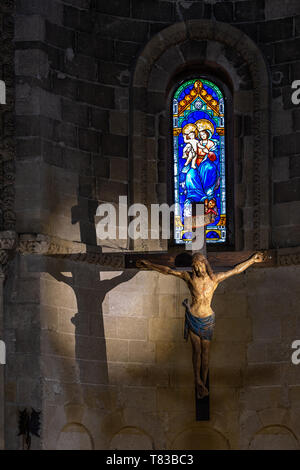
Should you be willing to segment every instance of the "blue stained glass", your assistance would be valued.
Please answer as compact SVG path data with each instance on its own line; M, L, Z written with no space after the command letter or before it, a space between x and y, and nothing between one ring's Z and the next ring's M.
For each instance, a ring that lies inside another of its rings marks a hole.
M191 243L191 232L184 232L184 218L190 214L192 203L204 203L204 213L211 216L211 223L206 226L206 243L221 243L226 242L226 217L225 132L225 121L224 117L225 109L224 98L221 91L213 82L199 78L187 81L180 86L175 93L173 100L174 172L174 191L175 201L178 205L178 212L175 217L175 243Z

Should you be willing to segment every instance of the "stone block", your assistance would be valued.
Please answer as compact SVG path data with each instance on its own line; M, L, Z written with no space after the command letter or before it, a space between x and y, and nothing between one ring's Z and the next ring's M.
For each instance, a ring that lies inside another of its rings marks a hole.
M283 110L282 108L282 104L280 104L280 109L276 109L274 113L272 113L272 122L271 124L272 134L276 136L279 136L291 134L295 129L293 129L293 123L295 127L296 118L295 117L290 110Z
M285 341L280 341L278 340L273 342L266 345L266 356L267 362L274 363L286 363L290 361L291 351L291 346L289 342Z
M282 182L278 182L274 184L274 199L275 203L281 203L295 201L300 200L300 178L295 178L294 180Z
M106 343L104 338L81 336L80 335L76 337L76 358L80 359L92 361L106 361L108 353L106 347ZM109 353L111 353L111 349L109 349ZM107 341L113 341L112 339Z
M118 18L108 15L102 14L98 16L99 20L99 24L102 37L115 39L116 37L120 40L140 43L144 43L147 36L148 30L148 26L147 22L124 18Z
M76 52L88 56L98 59L109 61L113 60L114 54L114 42L112 39L108 39L102 38L100 34L95 33L89 32L77 32L77 45Z
M40 357L35 354L26 354L20 353L22 354L7 354L7 378L8 380L24 378L28 377L28 371L30 371L30 378L32 379L39 380L40 376Z
M211 351L211 367L217 367L223 365L225 369L232 367L235 368L244 368L246 361L246 346L245 342L240 341L236 341L234 336L231 337L231 343L229 344L230 338L225 338L218 339L216 334L215 336L215 342L212 346Z
M178 388L183 386L188 387L192 389L194 388L194 374L192 365L191 363L189 367L178 367L177 365L169 367L170 385L171 387Z
M175 7L173 2L161 1L156 2L154 9L152 1L147 1L142 3L138 0L133 0L132 5L132 17L137 18L142 20L146 20L163 21L172 23L174 20Z
M273 386L281 384L281 366L278 364L272 364L268 363L268 364L255 364L248 365L247 369L245 370L245 374L244 378L245 382L245 385L253 387L256 386Z
M129 361L134 363L138 362L147 363L154 363L155 361L155 343L151 342L130 340L129 343Z
M22 328L26 329L30 324L33 329L39 327L40 323L40 309L39 304L25 303L17 304L19 303L10 303L7 307L7 311L9 312L9 316L7 316L6 322L7 328L15 329L18 328L22 329Z
M108 363L108 369L109 383L112 385L124 385L139 387L154 387L156 386L167 387L169 382L168 373L164 368L158 367L153 364L135 364L131 363L125 364L119 364L110 362L112 363Z
M275 226L289 225L290 219L290 203L284 203L282 204L276 204L273 206L272 213L272 219Z
M265 6L264 0L255 0L253 1L248 0L244 1L239 1L235 3L235 17L236 21L248 21L253 20L251 21L265 20L264 8L264 4Z
M74 172L81 175L82 177L91 175L93 173L92 166L92 158L90 153L80 151L73 148L64 148L63 151L63 157L62 164L66 169ZM68 215L70 214L70 210L71 206L68 206Z
M253 110L253 96L252 92L245 90L239 90L235 92L234 109L237 114L238 113L242 113L251 114Z
M15 349L16 353L29 354L39 354L40 350L40 330L38 327L34 328L27 328L25 329L16 328L15 333Z
M125 182L129 181L128 180L128 158L110 157L109 160L110 164L110 168L109 173L112 180L117 180Z
M251 386L243 391L242 400L244 407L248 410L254 410L258 411L263 410L267 408L278 408L280 401L281 391L282 391L280 386L268 387L257 387Z
M220 366L217 364L210 369L210 379L211 383L217 383L219 387L231 387L235 388L242 387L243 383L243 369L236 367L232 366L226 367L224 365Z
M299 4L297 0L265 0L265 17L267 20L270 19L287 17L291 17L295 15L299 14Z
M215 410L215 413L223 413L225 410L228 417L229 411L234 413L239 402L239 391L232 387L221 386L223 387L216 386L211 388L210 395L210 405L213 410Z
M99 83L106 85L119 86L128 86L130 82L130 78L131 74L130 70L124 65L111 62L103 61L98 61L98 79Z
M66 357L75 357L75 336L71 334L67 334L58 332L43 330L41 336L41 353L46 354L57 356ZM76 356L80 358L82 356L78 355Z
M184 367L190 367L191 363L192 353L190 344L184 344L173 341L162 341L156 341L155 345L156 351L156 363L167 366L167 365L174 364L181 368Z
M289 39L275 44L275 62L278 63L286 62L290 61L294 61L300 58L300 39Z
M300 159L299 155L297 156L292 156L290 159L289 172L290 178L299 178L300 176Z
M114 111L110 111L109 116L109 120L110 126L109 124L110 132L111 134L118 135L127 136L128 134L128 121L129 117L127 112Z
M146 318L132 317L127 318L125 317L118 317L120 318L115 318L116 322L117 337L121 339L142 340L146 340L148 332L148 322Z
M90 152L99 153L100 147L101 138L101 134L99 132L87 129L81 128L78 131L79 144L79 148L85 151Z
M174 318L178 317L178 306L180 307L182 301L181 297L179 300L174 294L160 294L159 297L159 316L163 318ZM179 306L178 303L178 299L179 301Z
M157 388L157 409L161 412L173 412L181 409L183 402L185 407L185 411L187 412L193 409L195 405L194 403L195 399L194 394L194 388L192 387L185 388L181 387L175 388L163 388Z
M7 403L14 403L16 402L17 388L17 383L12 381L13 382L7 382L5 385L5 399Z
M149 92L148 95L148 100L147 113L152 114L156 114L161 112L164 111L165 107L165 94L160 92Z
M40 381L30 379L26 377L26 379L19 380L18 384L17 393L17 403L29 403L34 409L39 410L41 405L42 395L42 387Z
M108 180L111 176L111 178L114 179L112 175L110 170L111 164L111 159L109 158L102 158L98 155L94 155L94 173L96 177L107 178ZM126 161L128 163L127 158Z
M266 361L266 350L267 348L264 340L262 341L256 341L250 344L249 345L247 349L247 359L249 364L254 363L265 363Z
M41 16L37 15L33 15L27 16L19 15L21 16L16 16L15 23L15 41L19 42L24 41L37 41L42 42L45 40L46 36L45 20Z
M47 78L49 73L49 66L48 57L46 53L38 49L29 49L25 50L17 50L15 53L15 71L16 75L25 76L30 76L39 79Z
M103 315L104 335L102 335L106 338L116 338L117 336L117 318L113 317L109 315Z
M267 312L264 314L261 312L259 316L257 314L256 318L253 318L253 336L254 340L271 339L275 340L281 337L281 325L279 316L274 316L271 312Z
M98 79L98 65L95 58L90 57L79 54L74 55L73 50L69 58L67 54L69 50L68 48L66 55L65 61L64 62L63 71L67 74L83 80L86 80L92 82L96 82Z
M27 15L25 16L34 15L39 15L48 19L52 23L58 24L62 24L63 16L63 7L61 3L57 1L49 0L44 0L42 4L39 0L17 0L16 5L16 9L17 15ZM77 0L80 1L85 1L83 0Z
M41 329L43 329L53 331L58 331L59 329L59 313L58 315L59 310L58 308L44 305L41 305L40 321Z
M53 74L52 83L52 88L54 93L58 95L60 95L64 98L68 98L73 100L75 101L77 97L77 80L71 78L66 76L67 75L60 72L56 74Z
M93 29L93 25L94 19L90 13L90 11L86 11L77 9L67 5L64 5L63 18L63 23L66 27L80 31L85 31L89 32Z
M115 43L115 56L117 63L125 64L127 65L131 64L133 60L137 58L140 49L140 45L137 43L122 41L116 40Z
M107 202L112 203L118 203L119 201L119 196L127 196L127 184L121 183L120 182L106 181L103 179L99 179L98 182L97 196L98 200Z
M128 340L118 339L106 339L105 343L106 345L107 362L128 362L129 347L129 343Z
M109 134L110 135L104 135L102 141L103 149L103 153L108 156L123 157L123 158L128 156L128 138L125 136Z
M42 115L54 119L61 120L61 108L60 97L39 88L35 87L30 87L27 83L22 85L18 85L16 92L16 110L17 114L22 115Z
M59 326L58 331L62 333L81 335L89 335L89 316L82 312L78 313L72 309L62 308L58 308L58 324Z
M185 59L186 62L190 62L195 61L202 62L205 60L206 56L207 46L207 42L205 41L193 40L188 40L183 43L179 47L182 54Z
M283 248L288 247L295 247L299 246L300 240L300 225L297 225L292 227L286 227L274 228L272 233L274 246L278 246Z
M135 387L123 387L120 396L121 401L126 408L133 408L137 410L137 412L152 413L156 411L156 392L155 388Z
M19 279L17 284L18 288L13 294L10 300L13 303L33 303L31 304L39 303L40 299L40 290L39 279Z
M78 84L78 100L95 106L99 106L103 108L114 109L114 89L111 87L106 87L101 85L91 84L90 83L88 87L85 82L80 81Z
M97 11L98 11L105 14L110 14L116 16L121 16L123 17L130 16L130 0L112 0L111 2L107 3L106 3L101 0L96 0L96 7Z
M82 384L99 384L103 385L108 384L108 380L107 363L98 361L78 361L80 370L80 380Z
M50 281L42 278L40 288L41 296L41 300L44 305L48 305L54 307L65 307L76 311L77 306L76 297L73 289L62 282Z
M213 300L212 307L216 313L222 316L223 321L231 319L233 317L237 320L245 318L247 314L248 310L248 306L247 297L241 292L230 292L230 286L228 283L234 279L229 279L225 281L223 285L226 290L225 295L215 295ZM217 294L220 292L221 285L218 289Z
M46 29L46 35L47 41L52 45L63 49L74 48L75 44L75 32L67 28L46 21L45 25Z
M259 41L264 43L279 41L286 39L290 39L293 35L293 18L284 18L286 19L281 19L270 21L265 21L259 24Z
M183 325L181 319L168 318L164 319L160 318L151 318L149 322L149 339L152 341L157 341L168 340L166 341L183 340Z
M213 9L215 18L217 21L221 21L231 23L233 20L233 3L231 2L225 2L227 3L222 2L218 2L214 4Z

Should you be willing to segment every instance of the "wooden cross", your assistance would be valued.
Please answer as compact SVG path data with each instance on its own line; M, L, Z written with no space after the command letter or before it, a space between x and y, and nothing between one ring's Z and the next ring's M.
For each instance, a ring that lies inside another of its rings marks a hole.
M137 260L145 259L155 264L164 265L177 270L191 268L192 252L184 251L174 248L166 253L143 253L127 254L125 266L128 268L136 267ZM253 251L245 251L243 252L232 252L208 253L207 257L212 266L217 267L222 267L222 270L227 267L233 268L233 266L249 259ZM201 399L197 398L197 391L195 388L195 397L196 421L208 421L210 418L210 397L209 395ZM275 260L274 253L269 252L266 257L267 261L262 263L264 267L268 264L274 264ZM209 373L205 385L209 392Z

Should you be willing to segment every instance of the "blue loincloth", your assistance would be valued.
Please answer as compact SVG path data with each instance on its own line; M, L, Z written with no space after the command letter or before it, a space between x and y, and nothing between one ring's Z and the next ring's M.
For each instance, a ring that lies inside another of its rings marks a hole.
M211 341L212 339L215 323L215 314L202 318L196 317L191 313L189 304L187 299L182 303L186 308L185 316L184 337L186 341L188 338L189 330L191 330L202 339Z

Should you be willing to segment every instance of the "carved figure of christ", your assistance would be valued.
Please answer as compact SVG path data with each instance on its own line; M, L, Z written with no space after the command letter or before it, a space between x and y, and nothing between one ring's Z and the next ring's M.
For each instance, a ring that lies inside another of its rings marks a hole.
M203 398L209 394L206 386L209 363L209 351L215 323L215 315L211 307L211 303L213 298L214 293L220 283L230 277L241 273L255 263L262 263L265 259L265 255L261 252L257 252L249 259L226 272L214 273L206 257L201 254L197 253L193 256L192 263L192 272L181 271L165 266L152 263L146 260L140 260L135 264L139 269L153 270L163 274L176 276L186 282L191 294L192 300L191 306L187 299L182 303L186 307L185 322L185 335L186 339L190 336L193 352L192 359L194 372L195 384L197 392L197 398Z

